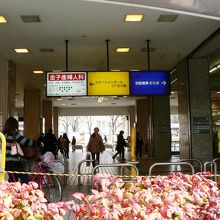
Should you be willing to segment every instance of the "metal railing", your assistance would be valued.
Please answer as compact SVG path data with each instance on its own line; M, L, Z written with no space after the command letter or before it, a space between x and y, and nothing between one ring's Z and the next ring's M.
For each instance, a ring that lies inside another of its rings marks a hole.
M181 159L176 162L185 162L189 161L196 162L200 165L200 169L201 173L203 170L203 166L202 162L198 159L186 158L185 159Z
M148 174L151 179L152 173L152 169L157 166L161 166L174 165L174 166L185 165L189 166L191 168L192 174L196 174L195 173L194 167L189 163L185 162L166 162L162 163L154 163L149 169L149 174Z
M121 177L123 173L123 168L125 167L129 167L133 168L136 172L136 176L139 176L139 172L138 168L134 165L130 163L114 163L112 164L100 164L94 167L92 171L92 175L95 175L97 169L103 167L121 167ZM92 189L93 187L93 181L92 183Z
M208 161L204 163L204 172L208 171L207 170L207 165L209 165L210 163L211 172L214 176L214 181L217 181L217 166L216 162L212 161Z
M84 163L88 162L92 162L95 160L91 159L85 159L81 161L78 163L78 185L82 184L81 179L81 174L82 176L81 169L81 165ZM92 173L88 173L91 175L92 175Z

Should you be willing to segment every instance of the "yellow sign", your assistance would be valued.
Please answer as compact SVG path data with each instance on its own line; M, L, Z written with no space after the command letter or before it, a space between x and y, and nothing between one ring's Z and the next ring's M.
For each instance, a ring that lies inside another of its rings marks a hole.
M88 72L88 96L117 95L129 95L129 72Z

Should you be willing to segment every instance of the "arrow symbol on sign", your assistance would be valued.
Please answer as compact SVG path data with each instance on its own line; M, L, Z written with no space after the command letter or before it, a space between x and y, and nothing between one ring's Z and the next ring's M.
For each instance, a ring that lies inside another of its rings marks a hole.
M95 84L91 82L90 83L89 85L92 86Z
M166 85L166 81L162 81L164 82L161 82L161 84Z

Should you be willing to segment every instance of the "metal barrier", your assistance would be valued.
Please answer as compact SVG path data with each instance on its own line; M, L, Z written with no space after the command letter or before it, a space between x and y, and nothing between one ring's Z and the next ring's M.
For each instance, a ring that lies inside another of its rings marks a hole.
M215 158L211 161L215 162L219 160L220 160L220 158Z
M167 162L163 163L154 163L149 169L149 174L148 174L150 177L151 178L152 169L156 166L172 165L177 165L175 166L182 165L186 165L190 167L192 171L192 174L196 173L195 172L194 168L190 163L184 162Z
M132 164L136 166L137 170L138 169L137 166L140 162L138 161L128 161L125 163L130 164ZM125 167L126 166L122 166L121 169L121 175L123 175L123 171ZM139 171L140 170L138 170L138 171Z
M211 168L211 172L214 176L214 181L217 181L217 166L216 162L212 161L208 161L204 163L204 172L205 172L208 170L206 169L208 164L212 165L210 166ZM213 168L213 164L214 166L214 171Z
M54 173L63 174L67 174L68 172L68 168L67 163L64 162L66 161L58 160L54 160L54 167L53 165L52 170ZM64 176L64 185L67 185L67 181L68 177L66 176ZM59 165L57 164L61 164L62 165L62 169Z
M92 175L95 175L95 172L98 168L103 167L121 167L121 177L123 172L122 166L123 167L130 167L135 169L137 177L138 175L139 177L139 172L138 168L134 165L130 163L114 163L112 164L100 164L95 166L92 171ZM92 183L92 189L93 187L93 181Z
M181 159L176 162L185 162L189 161L196 162L200 165L200 169L201 173L203 170L203 166L202 162L198 159L195 159L185 158L186 159Z
M78 164L78 185L82 184L81 181L81 174L82 176L81 169L81 165L86 162L91 162L95 160L92 159L87 159L80 161Z

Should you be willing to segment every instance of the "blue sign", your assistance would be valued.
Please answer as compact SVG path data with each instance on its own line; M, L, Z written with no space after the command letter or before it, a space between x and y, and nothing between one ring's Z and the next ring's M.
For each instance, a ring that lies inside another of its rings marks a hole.
M136 71L132 71L134 72L130 72L130 95L133 96L153 95L169 95L170 93L170 88L169 73L165 71L142 71L138 72Z

